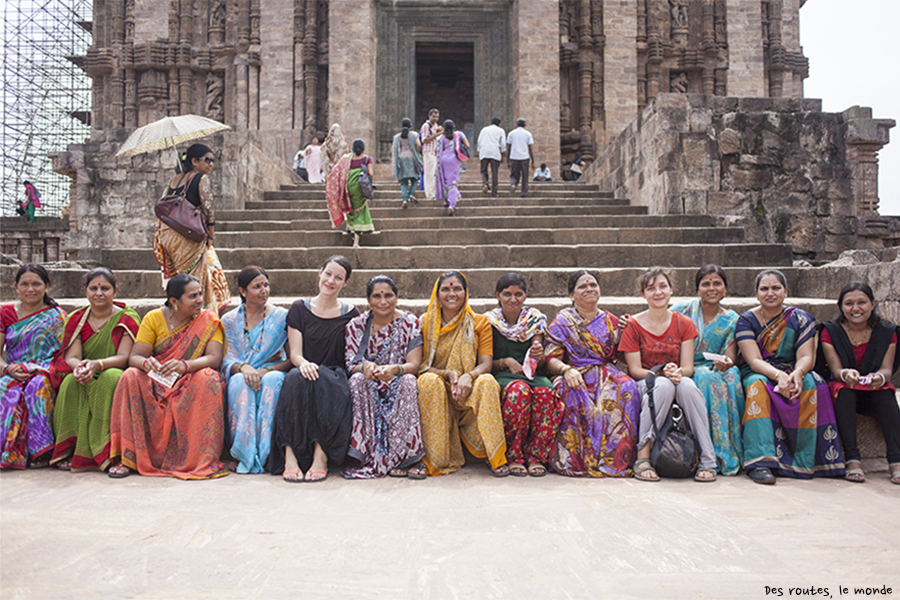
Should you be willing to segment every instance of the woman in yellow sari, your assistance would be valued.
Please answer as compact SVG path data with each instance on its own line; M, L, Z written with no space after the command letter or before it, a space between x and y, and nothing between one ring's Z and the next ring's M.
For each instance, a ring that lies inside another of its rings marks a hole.
M224 385L219 370L225 342L223 326L215 311L202 311L203 297L200 282L192 275L181 274L172 278L167 285L167 302L163 308L150 311L143 319L129 359L130 366L120 378L114 394L110 430L111 439L110 460L115 464L108 470L111 478L127 477L133 469L146 476L167 476L183 479L202 479L222 476L230 473L220 459L224 442Z
M434 286L427 311L422 318L424 342L424 358L417 383L422 435L426 454L423 459L431 476L453 473L465 464L460 439L474 456L487 459L495 476L502 477L509 475L506 457L506 443L500 405L500 387L491 374L493 358L493 346L490 322L482 315L476 315L469 305L466 279L461 273L450 271L440 275Z

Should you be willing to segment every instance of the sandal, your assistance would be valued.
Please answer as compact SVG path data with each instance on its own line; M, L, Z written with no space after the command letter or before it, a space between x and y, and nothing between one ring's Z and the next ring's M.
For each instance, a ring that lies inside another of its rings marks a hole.
M328 477L328 471L317 471L309 470L306 474L304 481L313 483L325 481Z
M653 467L649 458L643 458L636 461L633 468L634 474L634 478L640 481L651 482L659 482L660 478ZM652 472L652 478L650 475Z
M403 209L407 209L408 207L408 201L403 201L402 204L401 208Z
M848 467L845 472L845 479L855 483L865 483L865 474L861 467L860 461L856 460L850 460L846 462ZM850 464L856 464L855 468L849 468Z
M129 476L132 474L132 470L128 467L120 463L116 463L108 469L107 473L110 478L117 479L121 479Z
M39 458L32 461L28 466L29 468L34 469L39 469L46 468L50 466L50 462L49 458Z
M900 463L889 463L890 475L890 479L891 483L895 484L900 485Z
M58 470L65 471L71 471L71 459L66 459L59 462L55 465Z
M533 477L544 477L547 473L547 469L543 464L539 463L530 463L527 468L528 474Z
M420 461L408 469L407 474L407 478L415 480L424 480L427 476L427 468L425 464L421 461Z
M491 470L494 476L499 478L506 477L510 475L510 471L509 467L505 464L504 464L492 469Z
M453 207L448 207L448 216L455 216L455 211Z
M526 468L523 463L517 463L509 463L508 466L509 474L516 477L525 477L529 474Z
M282 477L285 482L292 483L300 483L304 481L303 474L301 470L297 470L295 471L283 471Z
M417 205L419 204L419 201L413 196L409 196L409 201Z
M399 467L390 470L388 474L390 477L401 478L408 477L408 470L404 468L399 468Z
M717 474L715 469L709 468L698 468L696 474L695 472L694 480L700 482L713 482L717 480ZM701 477L700 475L707 473L711 474L711 477Z

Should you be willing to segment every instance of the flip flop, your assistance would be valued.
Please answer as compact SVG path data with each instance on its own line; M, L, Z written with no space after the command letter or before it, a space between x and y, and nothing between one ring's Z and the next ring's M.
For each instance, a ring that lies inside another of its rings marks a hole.
M132 470L125 466L120 463L118 463L110 467L107 472L108 477L115 479L122 479L127 477L132 474ZM120 468L124 468L126 470L122 471L116 470Z
M325 481L328 477L328 471L308 471L304 480L305 482L314 483ZM310 475L320 475L323 477L313 478L309 478Z
M301 483L305 481L303 477L302 471L297 470L295 471L283 471L282 477L285 482L292 483ZM291 478L285 477L287 475L293 475L298 477Z

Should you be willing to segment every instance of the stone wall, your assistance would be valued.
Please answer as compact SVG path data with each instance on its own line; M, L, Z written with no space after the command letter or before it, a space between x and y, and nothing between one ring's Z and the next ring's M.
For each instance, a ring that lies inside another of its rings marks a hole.
M0 250L3 254L14 258L24 263L37 262L54 262L66 259L65 238L69 230L69 217L58 218L52 217L37 217L36 222L30 222L24 217L0 217Z
M694 94L659 94L585 173L584 179L636 204L648 206L651 214L712 214L723 224L744 227L747 241L791 244L796 257L821 262L832 259L845 249L883 247L892 234L892 220L877 214L877 150L889 141L888 132L895 121L872 118L870 109L855 107L843 113L822 113L820 100L804 99L733 98Z
M102 249L129 248L145 248L152 245L155 217L152 209L176 171L175 151L159 151L128 158L116 158L115 153L128 136L129 130L115 129L99 133L87 143L70 145L68 151L54 157L54 171L68 175L73 179L69 218L70 230L64 244L70 257L79 260L100 260ZM299 143L299 131L287 131L284 135L243 129L218 133L198 141L211 147L217 159L216 166L210 178L217 211L243 209L245 202L262 200L263 192L295 181L290 162L280 157L292 156Z

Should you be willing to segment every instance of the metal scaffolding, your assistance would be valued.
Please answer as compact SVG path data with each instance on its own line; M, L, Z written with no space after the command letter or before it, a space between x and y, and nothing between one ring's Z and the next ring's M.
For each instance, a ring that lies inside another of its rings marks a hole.
M4 12L2 72L2 105L0 111L2 126L2 150L0 212L3 216L15 215L16 201L25 199L23 181L30 180L41 193L42 210L36 216L58 216L69 203L70 177L52 173L51 153L64 151L69 143L83 142L90 134L91 81L79 66L92 42L91 30L92 6L91 0L4 0Z

